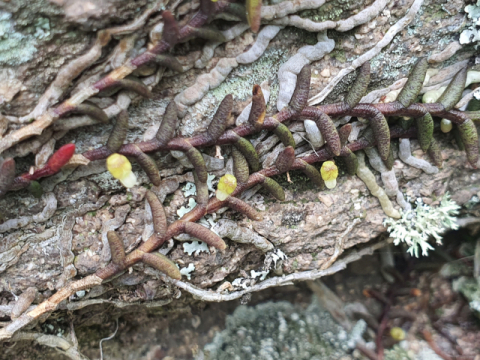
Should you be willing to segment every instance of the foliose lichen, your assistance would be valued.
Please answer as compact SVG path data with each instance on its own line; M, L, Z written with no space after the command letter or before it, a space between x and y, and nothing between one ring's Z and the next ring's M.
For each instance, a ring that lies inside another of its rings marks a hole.
M480 41L480 1L477 1L476 5L468 5L465 7L465 11L468 15L469 23L467 27L463 30L460 36L460 44L466 44L475 43ZM478 48L478 44L476 44L475 47Z

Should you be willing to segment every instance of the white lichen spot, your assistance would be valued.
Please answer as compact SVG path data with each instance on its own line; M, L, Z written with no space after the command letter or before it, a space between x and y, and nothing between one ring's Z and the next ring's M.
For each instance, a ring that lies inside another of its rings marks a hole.
M201 252L205 252L209 253L210 252L206 243L201 241L193 241L192 243L186 242L182 244L183 246L184 252L186 252L190 257L193 253L196 256L200 254Z
M183 192L185 197L187 197L191 196L196 195L196 187L194 183L188 182L187 182L185 186L182 189Z
M270 271L260 271L258 272L252 269L250 274L252 279L256 279L259 276L261 281L265 280L266 276L268 275Z
M195 267L193 263L190 263L187 267L180 269L180 274L181 274L187 277L188 280L191 280L191 274L195 269Z
M419 257L419 249L421 247L423 256L428 256L428 250L435 249L427 242L430 236L434 237L438 245L442 243L442 233L448 229L457 229L456 216L460 207L454 201L450 200L449 194L446 192L439 206L433 207L423 203L421 199L417 199L415 209L405 211L401 210L401 218L397 220L389 218L385 219L383 224L388 227L389 234L394 240L395 245L405 242L410 248L406 251L415 257Z
M213 186L213 183L212 182L215 177L216 176L212 174L208 174L207 181L207 186L209 191L214 192L215 192L215 190Z
M183 206L177 210L177 215L180 217L184 216L186 214L192 210L196 205L197 204L194 198L189 198L188 204L185 208L185 206Z
M474 43L480 41L480 2L477 1L477 5L469 5L465 7L465 11L468 15L469 23L467 23L467 26L462 32L459 40L460 44L465 44ZM478 47L478 44L475 46Z

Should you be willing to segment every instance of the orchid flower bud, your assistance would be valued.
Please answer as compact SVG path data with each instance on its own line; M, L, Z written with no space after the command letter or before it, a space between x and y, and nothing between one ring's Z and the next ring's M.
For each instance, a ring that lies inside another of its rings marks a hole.
M332 161L327 161L322 164L321 170L321 174L322 178L325 182L326 187L329 189L333 189L336 185L336 179L338 176L338 169L334 162Z
M136 175L132 172L132 168L131 164L128 159L124 156L117 153L114 153L107 158L107 168L114 178L118 179L126 188L130 188L136 185L137 181Z
M218 184L216 194L216 198L221 201L223 201L227 199L229 195L233 193L237 186L237 181L234 175L229 174L225 174L220 180Z

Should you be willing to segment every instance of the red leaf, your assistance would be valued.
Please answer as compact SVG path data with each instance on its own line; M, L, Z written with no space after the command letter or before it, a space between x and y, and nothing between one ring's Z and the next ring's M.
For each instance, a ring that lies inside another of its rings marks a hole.
M48 161L46 167L50 168L53 174L57 172L68 162L75 152L75 145L71 143L63 146L54 153Z

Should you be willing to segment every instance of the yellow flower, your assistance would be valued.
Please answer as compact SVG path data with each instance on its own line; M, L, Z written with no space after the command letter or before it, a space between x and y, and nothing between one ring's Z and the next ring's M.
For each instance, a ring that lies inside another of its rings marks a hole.
M220 180L217 187L216 196L218 200L222 201L226 200L228 196L232 193L233 193L237 186L237 182L236 177L230 174L225 174Z
M321 174L322 178L325 182L326 187L329 189L333 189L336 185L336 179L338 176L338 169L334 162L332 161L327 161L322 164L321 170Z
M402 328L398 327L394 327L390 329L390 334L393 339L397 341L401 341L405 339L405 332Z
M135 175L132 171L132 167L130 162L125 156L115 153L107 157L107 168L114 178L118 179L125 187L130 188L136 185L137 179Z

